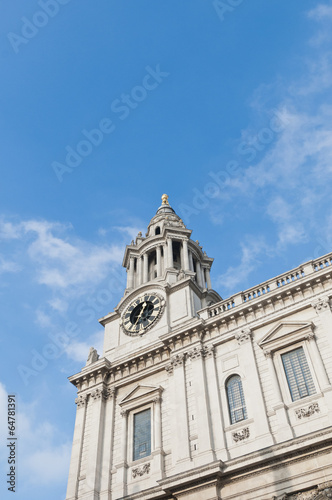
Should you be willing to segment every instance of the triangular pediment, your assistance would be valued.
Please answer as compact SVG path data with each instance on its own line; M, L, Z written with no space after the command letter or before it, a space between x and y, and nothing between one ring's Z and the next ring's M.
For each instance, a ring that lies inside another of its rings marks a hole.
M281 322L274 326L263 338L259 343L260 347L264 349L269 349L278 348L284 345L286 346L294 342L305 338L309 333L313 331L313 324L310 322L298 322L284 321L286 322Z
M123 406L130 405L135 402L140 401L151 399L155 397L161 393L162 389L160 386L156 386L144 385L139 384L133 389L121 400L120 405Z

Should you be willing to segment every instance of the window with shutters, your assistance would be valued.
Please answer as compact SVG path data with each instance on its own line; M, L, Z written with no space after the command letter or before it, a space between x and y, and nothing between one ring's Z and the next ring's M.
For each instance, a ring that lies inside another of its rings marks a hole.
M313 380L305 354L302 346L281 355L281 358L287 381L291 397L293 401L309 396L316 393L315 386Z

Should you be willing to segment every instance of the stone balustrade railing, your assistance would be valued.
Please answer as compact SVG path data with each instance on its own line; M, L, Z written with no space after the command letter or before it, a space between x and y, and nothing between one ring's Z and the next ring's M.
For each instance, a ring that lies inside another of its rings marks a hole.
M332 267L332 252L322 257L309 261L290 271L249 289L243 292L241 292L231 297L216 304L212 305L207 308L207 314L200 315L201 317L205 316L210 317L216 316L244 303L247 303L254 299L262 297L266 295L270 292L281 288L291 283L299 281L305 277L328 267Z

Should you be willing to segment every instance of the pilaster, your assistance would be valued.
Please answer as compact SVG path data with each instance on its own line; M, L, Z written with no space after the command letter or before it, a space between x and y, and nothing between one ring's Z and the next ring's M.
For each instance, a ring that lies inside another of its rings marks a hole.
M170 377L170 403L172 447L172 462L176 472L190 468L190 448L189 439L188 416L186 392L184 364L185 355L181 352L172 357L171 362L167 365L166 370Z
M273 438L270 429L265 405L254 352L252 342L252 331L248 328L239 331L235 336L240 347L240 351L241 365L244 366L248 386L251 392L255 394L255 399L247 398L246 400L248 408L250 408L250 412L254 419L256 440L262 439L262 447L274 444Z
M99 500L100 484L102 468L102 448L104 440L105 414L105 402L108 397L108 391L101 385L95 388L94 388L90 395L90 403L92 407L89 442L89 453L87 461L87 468L85 486L86 495L85 495L84 500Z
M75 402L77 406L72 451L70 465L66 500L77 500L79 479L81 463L83 439L84 435L86 419L87 394L77 396Z
M204 348L205 356L205 363L206 375L210 406L212 431L215 453L218 459L225 461L229 458L226 446L226 442L224 430L225 426L222 411L220 391L218 380L214 346L208 346Z
M100 500L111 500L111 476L110 472L113 465L112 460L112 456L114 432L115 399L115 389L111 388L108 392L108 396L105 407L105 423L103 443L102 449L103 449L102 461L101 476Z
M196 416L197 420L198 450L198 456L194 458L197 465L214 461L215 459L211 417L211 412L208 393L205 367L204 363L205 351L201 344L188 351L188 357L191 361L193 365L193 378L195 394L197 414Z
M291 425L290 424L287 412L286 406L283 401L279 383L276 372L273 360L273 352L265 350L264 353L268 363L268 366L272 382L275 401L273 405L273 409L277 416L278 426L277 435L278 441L285 441L294 437Z

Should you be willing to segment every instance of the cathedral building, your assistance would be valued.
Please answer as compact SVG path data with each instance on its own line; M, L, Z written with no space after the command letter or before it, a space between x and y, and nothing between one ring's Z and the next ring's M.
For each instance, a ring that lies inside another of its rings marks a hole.
M66 500L320 500L332 498L332 349L332 254L305 263L292 270L224 300L212 289L210 275L213 259L207 256L199 242L191 240L191 232L169 204L167 195L163 195L162 204L150 222L145 237L140 233L125 249L123 264L127 271L127 285L123 297L114 309L99 320L105 331L103 352L100 356L91 348L86 366L68 380L77 387L76 418Z

